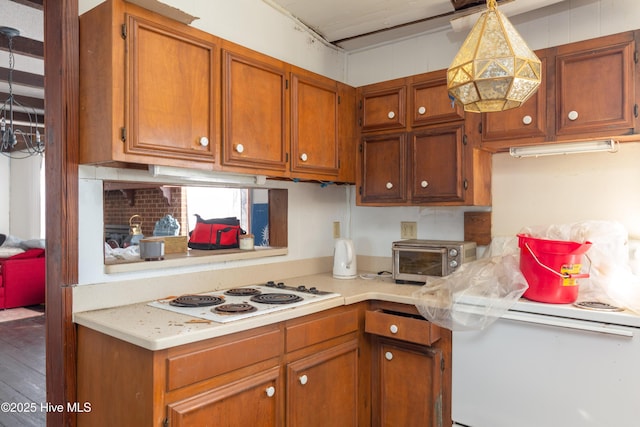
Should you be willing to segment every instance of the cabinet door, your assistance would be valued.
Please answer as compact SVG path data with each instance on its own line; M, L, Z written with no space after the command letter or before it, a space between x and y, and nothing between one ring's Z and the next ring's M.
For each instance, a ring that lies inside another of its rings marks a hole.
M129 14L127 20L127 68L128 82L126 86L128 111L126 127L123 133L126 153L187 160L214 161L216 142L215 120L217 100L215 96L217 89L217 48L214 44L183 33L174 28L164 26Z
M357 426L358 402L358 342L354 340L317 353L287 365L287 426L294 427L302 426L309 427L320 427L331 426L342 427Z
M268 370L224 386L219 387L187 399L168 405L168 417L169 425L173 427L186 426L256 426L271 427L281 424L279 413L279 400L282 393L279 377L280 367L275 367Z
M433 127L417 132L413 132L410 136L410 180L411 200L415 202L464 201L463 156L462 151L463 137L463 123L452 126Z
M632 32L562 46L558 48L556 59L556 133L559 139L575 138L576 134L587 137L619 135L632 132L634 125L634 57L635 45Z
M547 58L548 50L535 52L542 62L542 80L537 92L520 107L499 112L482 113L482 148L498 151L516 145L524 145L544 141L547 134L547 83L548 75L546 71L548 62Z
M406 174L405 170L406 137L406 133L365 136L361 141L361 166L360 201L364 203L379 203L402 202L406 201Z
M464 111L462 107L449 98L445 71L430 73L414 82L411 87L410 102L409 101L412 126L418 126L445 122L464 119Z
M286 122L286 73L283 65L276 62L266 62L267 58L262 61L224 49L223 56L223 165L284 172L286 168L287 141Z
M338 88L336 82L329 79L313 78L298 74L292 74L291 83L291 171L296 172L321 174L335 177L338 173Z
M373 85L365 88L362 93L361 108L361 128L363 132L377 130L404 128L406 125L406 85L386 87L386 81L384 85Z
M441 350L435 348L415 346L398 341L379 339L374 346L374 356L373 397L373 425L377 427L441 427L443 423L443 399L441 367L443 358Z

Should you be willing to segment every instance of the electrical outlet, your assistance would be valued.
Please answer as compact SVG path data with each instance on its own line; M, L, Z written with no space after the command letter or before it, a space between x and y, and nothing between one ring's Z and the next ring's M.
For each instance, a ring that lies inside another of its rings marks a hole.
M416 239L417 237L417 223L415 222L403 222L405 221L401 222L401 239Z
M341 237L340 222L338 221L334 221L333 224L333 238L337 238L336 239Z

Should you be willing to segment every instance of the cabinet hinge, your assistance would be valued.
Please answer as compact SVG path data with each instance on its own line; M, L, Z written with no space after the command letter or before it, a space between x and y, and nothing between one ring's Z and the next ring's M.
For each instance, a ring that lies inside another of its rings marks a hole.
M121 138L122 142L126 142L126 127L122 127L121 130Z
M338 160L338 168L339 170L341 166L341 162L339 158Z
M638 51L634 51L634 62L637 64L639 60L639 56Z
M169 422L168 418L165 418L163 421L163 427L169 427Z
M121 37L124 39L128 38L127 37L127 28L126 24L122 24L121 29Z
M362 195L362 186L359 186L359 190L357 191L359 191L359 195Z
M639 110L638 104L634 104L634 117L637 118L638 118Z
M482 134L482 122L479 122L478 127L478 133L481 134Z
M361 101L360 99L358 108L361 110L362 110L362 99Z
M341 104L341 96L338 95L337 99L337 103L340 104Z
M463 186L464 190L467 190L468 188L468 181L466 178L463 182Z
M289 152L285 153L285 163L288 163L289 161L289 153L287 153Z
M359 152L361 152L362 154L363 150L363 144L359 144Z
M289 88L289 83L288 79L285 79L285 89L288 90Z
M440 364L440 368L443 373L445 370L445 360L446 359L442 358Z
M466 134L464 136L463 134L462 142L464 146L465 144L465 147L468 143L468 139Z

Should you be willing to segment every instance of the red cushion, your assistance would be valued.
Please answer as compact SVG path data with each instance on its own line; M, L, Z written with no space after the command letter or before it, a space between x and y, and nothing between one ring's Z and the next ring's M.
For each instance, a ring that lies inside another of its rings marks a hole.
M37 258L43 256L44 256L45 250L46 249L38 248L31 248L33 249L29 249L24 252L14 255L8 258L9 259L18 259Z

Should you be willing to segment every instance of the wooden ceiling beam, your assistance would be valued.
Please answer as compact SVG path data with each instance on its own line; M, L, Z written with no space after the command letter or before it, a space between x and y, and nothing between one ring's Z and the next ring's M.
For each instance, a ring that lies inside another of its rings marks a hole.
M44 75L35 74L17 70L13 70L13 83L15 84L32 87L39 88L44 88ZM4 67L0 67L0 81L8 81L9 75L9 69Z
M43 10L43 0L9 0L15 3L23 5L34 8L34 9Z
M40 41L18 36L13 38L13 50L14 54L19 54L31 57L43 59L44 57L44 43ZM9 38L0 35L0 50L7 51L9 50Z
M14 94L14 98L24 105L38 110L44 110L44 100L40 98L36 98L18 95ZM4 102L9 98L9 94L5 92L0 92L0 108Z

